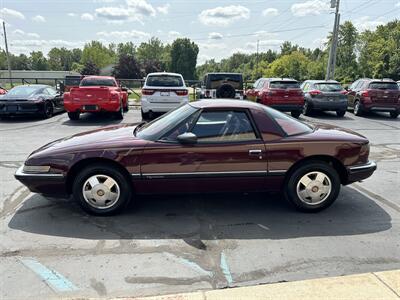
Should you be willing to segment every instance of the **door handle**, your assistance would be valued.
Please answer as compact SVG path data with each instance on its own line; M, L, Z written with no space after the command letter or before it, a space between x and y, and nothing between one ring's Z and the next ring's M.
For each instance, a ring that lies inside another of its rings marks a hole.
M262 159L263 157L262 153L264 152L260 149L253 149L248 151L250 157L251 156L258 156L259 159Z

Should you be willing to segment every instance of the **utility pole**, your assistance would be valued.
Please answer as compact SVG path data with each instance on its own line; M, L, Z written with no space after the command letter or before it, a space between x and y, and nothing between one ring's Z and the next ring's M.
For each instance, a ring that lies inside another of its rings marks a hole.
M7 39L5 23L3 20L3 28L5 44L6 53L8 66L9 78L11 87L13 87L12 77L11 68L10 56L9 55Z
M340 22L340 17L339 8L340 0L331 0L331 8L336 8L335 13L335 18L333 31L330 49L329 56L328 64L327 65L326 80L334 79L335 66L336 62L336 55L338 39L339 26Z
M257 44L256 57L256 75L258 78L258 71L259 55L259 40L257 40Z

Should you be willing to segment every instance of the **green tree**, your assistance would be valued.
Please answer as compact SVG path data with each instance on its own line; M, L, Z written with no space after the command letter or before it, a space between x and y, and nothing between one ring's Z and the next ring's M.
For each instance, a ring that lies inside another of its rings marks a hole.
M32 51L30 54L29 61L30 59L30 65L32 70L39 70L37 71L44 70L48 70L48 64L47 59L46 59L41 51Z
M85 45L82 53L81 64L85 65L91 63L95 65L99 68L102 68L114 63L115 63L116 59L116 54L113 49L104 45L98 41L91 41Z
M125 79L137 79L142 78L141 66L140 65L138 61L133 54L125 53L124 53L119 56L119 58L118 62L115 66L113 71L113 75L118 78Z
M9 55L11 56L11 68L15 70L30 70L30 62L28 57L25 54L21 54L17 56L13 55Z
M307 79L308 75L308 66L310 61L303 53L298 51L295 51L291 53L280 57L270 64L268 68L264 72L265 77L288 77L296 79L302 81Z
M357 30L354 26L351 21L346 21L340 25L339 30L337 52L335 77L340 81L346 82L353 81L358 77L358 66L356 58L356 47L358 40L358 34Z
M100 74L100 70L98 66L93 62L89 60L83 65L83 67L80 73L83 75L98 75Z
M178 38L172 43L171 48L171 65L170 70L173 72L181 73L185 79L195 79L195 72L197 60L197 57L199 50L198 46L193 42L192 42L187 38Z

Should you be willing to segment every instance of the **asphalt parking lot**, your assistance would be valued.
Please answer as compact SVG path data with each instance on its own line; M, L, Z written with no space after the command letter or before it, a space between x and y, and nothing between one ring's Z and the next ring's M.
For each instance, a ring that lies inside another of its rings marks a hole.
M337 118L335 114L326 113L307 118L352 129L368 137L371 143L371 159L378 161L378 169L372 177L363 182L344 187L336 203L328 209L317 214L305 214L294 211L276 195L256 194L226 195L164 196L141 197L139 207L132 207L122 215L111 217L96 217L85 215L77 205L66 200L48 199L30 192L14 179L13 174L33 150L48 142L72 134L119 122L110 118L103 118L89 115L78 122L70 122L66 114L59 114L48 120L25 118L0 120L0 299L10 299L72 297L108 297L152 295L303 279L396 269L400 269L400 118L394 120L381 113L359 118L348 112L344 118ZM122 122L140 122L140 111L131 109Z

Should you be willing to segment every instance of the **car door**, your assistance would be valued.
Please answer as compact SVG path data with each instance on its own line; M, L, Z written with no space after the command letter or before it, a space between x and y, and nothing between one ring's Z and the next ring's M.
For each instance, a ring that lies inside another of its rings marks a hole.
M61 110L64 108L63 101L63 97L53 88L50 87L45 89L50 96L49 99L51 99L53 103L55 109L57 110Z
M142 191L151 193L156 190L162 192L206 192L262 190L265 186L267 171L267 161L265 145L248 110L216 110L208 109L201 112L191 125L179 126L165 137L157 141L149 143L141 156ZM191 132L197 136L197 143L188 145L182 144L177 141L176 137L183 132Z

